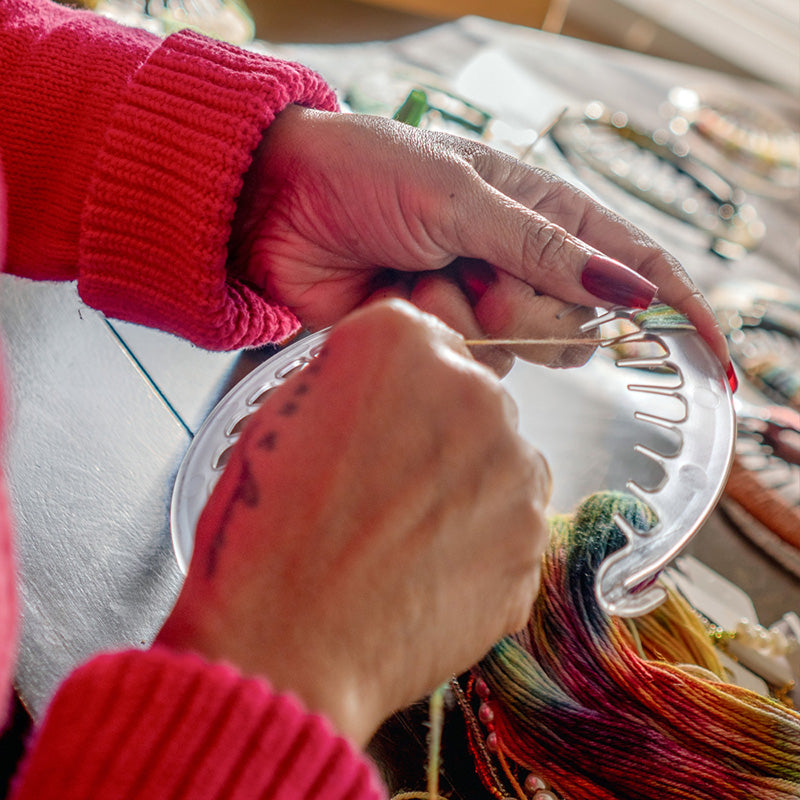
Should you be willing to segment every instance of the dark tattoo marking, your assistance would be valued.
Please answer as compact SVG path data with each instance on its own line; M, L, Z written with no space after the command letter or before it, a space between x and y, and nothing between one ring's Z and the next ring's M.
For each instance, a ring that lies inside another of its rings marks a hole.
M234 494L234 500L240 500L248 507L253 508L257 506L259 501L259 495L258 486L252 472L248 461L243 458L242 467L242 474L240 482Z
M269 431L258 440L257 445L260 448L269 451L275 450L277 442L277 433L274 431Z
M292 416L296 412L298 408L298 404L293 401L289 401L282 406L277 412L282 416Z
M310 388L308 384L300 381L294 391L294 396L302 396L308 393Z
M206 568L206 576L211 577L216 571L219 553L224 545L226 537L228 525L235 506L239 502L250 508L256 507L259 502L259 494L258 487L247 459L243 457L236 487L223 511L222 517L210 546Z

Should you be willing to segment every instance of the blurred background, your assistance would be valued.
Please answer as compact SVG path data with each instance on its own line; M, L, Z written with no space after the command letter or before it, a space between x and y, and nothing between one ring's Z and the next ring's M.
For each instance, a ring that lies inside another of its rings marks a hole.
M248 0L258 37L273 41L316 42L351 41L392 38L451 19L472 14L559 33L736 74L746 74L795 89L800 86L800 3L795 0L672 0L668 4L659 0L295 0L286 3L273 0Z
M340 43L395 39L465 15L476 15L548 31L742 76L754 77L796 92L800 90L800 2L794 0L582 0L83 0L84 4L118 17L132 7L146 8L150 15L169 17L172 25L186 19L197 28L200 18L220 37L242 44L252 37L276 43Z

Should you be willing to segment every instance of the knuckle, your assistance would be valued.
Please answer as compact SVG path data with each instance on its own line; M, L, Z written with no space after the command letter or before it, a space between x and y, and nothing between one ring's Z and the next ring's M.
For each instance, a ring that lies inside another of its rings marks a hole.
M527 624L530 615L531 605L523 605L521 602L512 612L509 619L509 623L506 630L506 635L510 635L518 632L525 628Z
M432 334L444 326L431 316L414 307L411 303L399 298L387 298L364 306L349 315L333 329L327 345L334 347L341 346L342 339L363 352L369 349L384 354L387 360L399 355L411 352L419 354L421 350L430 349Z
M565 250L568 238L567 232L562 228L538 215L532 214L525 219L523 234L523 255L524 263L535 264L544 271L552 271L558 268L562 254Z
M396 298L390 298L364 307L347 318L357 324L380 331L385 331L391 335L405 335L416 327L417 321L414 317L412 307L406 302Z
M543 556L548 542L548 529L543 516L537 512L532 515L526 530L527 536L518 561L520 572L520 576L517 585L517 590L514 594L514 607L512 615L512 630L517 630L527 623L533 604L538 594L540 586Z
M525 486L530 498L535 505L535 513L540 516L537 522L538 527L544 525L544 520L539 509L544 508L549 501L552 488L552 474L548 462L542 453L525 439L520 438L521 457L524 465Z
M539 592L541 577L541 569L538 562L529 571L525 577L520 583L518 589L514 595L508 621L507 634L518 632L528 624L533 606Z

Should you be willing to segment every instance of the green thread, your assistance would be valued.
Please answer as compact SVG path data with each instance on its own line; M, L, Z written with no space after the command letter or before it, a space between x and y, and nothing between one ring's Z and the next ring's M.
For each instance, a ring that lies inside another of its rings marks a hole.
M635 314L632 318L633 322L642 330L672 330L683 329L694 330L693 326L687 317L666 304L655 304Z

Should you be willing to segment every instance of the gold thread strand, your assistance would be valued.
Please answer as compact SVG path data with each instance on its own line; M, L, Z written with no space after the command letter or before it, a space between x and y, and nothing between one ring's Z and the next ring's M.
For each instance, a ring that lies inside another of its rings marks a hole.
M611 341L598 338L567 338L563 339L553 338L545 339L465 339L465 345L470 346L515 346L538 345L598 345L605 341Z

